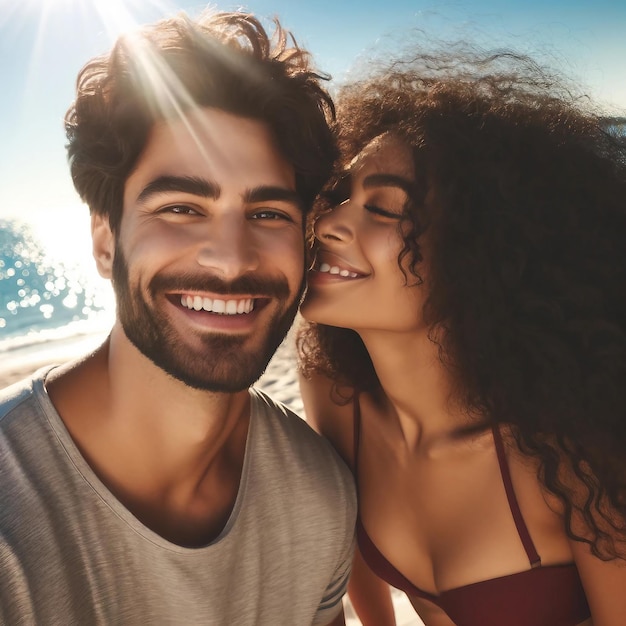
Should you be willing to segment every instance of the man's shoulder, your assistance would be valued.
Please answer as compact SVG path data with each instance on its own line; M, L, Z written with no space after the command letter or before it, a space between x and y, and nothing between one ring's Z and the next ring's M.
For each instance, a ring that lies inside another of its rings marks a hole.
M325 527L341 528L346 532L340 536L347 541L353 528L356 514L356 494L353 477L347 466L328 441L320 435L300 417L283 404L255 388L252 392L253 401L254 441L253 458L256 484L260 487L270 485L272 490L287 507L294 514L306 517L309 521L315 517L320 528ZM276 509L282 508L274 497L272 507ZM287 492L289 497L283 498ZM281 489L276 489L278 483Z
M5 388L0 390L0 424L11 414L17 409L33 401L36 395L36 384L43 379L39 371L30 377L17 381Z
M339 472L344 479L352 480L350 471L329 442L315 431L303 418L299 416L282 403L272 398L262 391L253 388L252 393L258 413L257 417L261 419L266 436L271 439L271 445L274 450L280 449L285 458L290 458L295 462L308 468L316 473L322 472Z
M258 388L253 388L251 392L254 399L256 410L264 417L273 431L287 438L292 445L312 446L315 451L323 455L331 453L332 446L307 423L305 419L298 415L285 404L277 400Z

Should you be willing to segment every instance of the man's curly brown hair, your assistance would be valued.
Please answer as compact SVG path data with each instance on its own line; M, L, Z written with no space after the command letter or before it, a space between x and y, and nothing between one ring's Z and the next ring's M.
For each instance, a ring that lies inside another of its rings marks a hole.
M137 32L120 38L110 53L87 62L78 76L76 100L67 112L65 122L71 171L75 187L92 212L107 216L113 231L118 232L121 218L124 184L136 165L152 127L157 121L183 115L193 107L212 107L267 123L282 154L295 169L297 189L306 212L330 173L336 154L336 145L328 124L334 117L333 103L320 81L329 78L312 68L308 53L299 47L289 32L276 20L274 34L270 38L259 20L247 13L221 13L207 12L194 22L184 14L144 27Z
M589 543L597 557L610 558L621 555L626 535L626 143L561 80L526 58L507 51L487 55L455 48L448 54L415 54L340 89L337 100L337 127L343 167L373 139L388 131L404 139L412 148L417 183L405 220L409 225L400 259L408 257L411 273L419 277L422 255L418 238L426 231L429 243L427 298L423 313L442 359L452 376L460 401L480 424L511 424L521 451L540 460L540 481L563 502L568 536ZM355 331L308 323L301 328L298 342L303 373L319 372L361 391L381 392L367 349ZM574 531L573 517L582 515L588 531Z

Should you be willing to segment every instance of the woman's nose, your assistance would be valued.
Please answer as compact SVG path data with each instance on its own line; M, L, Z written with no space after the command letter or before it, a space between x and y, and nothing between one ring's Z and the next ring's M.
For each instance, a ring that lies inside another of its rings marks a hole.
M334 241L344 243L350 242L354 237L354 228L351 219L350 202L347 200L326 213L321 214L316 220L314 224L314 233L317 239L321 242L330 242Z

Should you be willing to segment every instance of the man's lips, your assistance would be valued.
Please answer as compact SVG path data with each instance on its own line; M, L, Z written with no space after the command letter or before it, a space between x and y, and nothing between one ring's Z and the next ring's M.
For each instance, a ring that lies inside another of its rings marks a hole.
M197 295L188 295L183 294L181 297L181 305L191 310L199 311L202 310L215 313L227 315L246 314L250 313L254 307L254 299L250 298L244 298L238 299L236 298L224 299L204 297Z
M262 309L269 302L269 298L264 297L238 296L215 296L202 295L195 293L182 293L178 294L171 294L167 296L171 302L191 311L204 312L227 316L245 315L249 314L253 311Z

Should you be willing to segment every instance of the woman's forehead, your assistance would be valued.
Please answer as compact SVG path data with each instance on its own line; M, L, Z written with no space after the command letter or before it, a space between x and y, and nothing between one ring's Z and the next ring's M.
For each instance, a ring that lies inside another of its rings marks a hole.
M373 170L379 172L391 173L409 179L414 179L414 167L412 151L409 145L397 135L388 132L374 138L355 156L346 168L346 173L353 177L364 169Z

